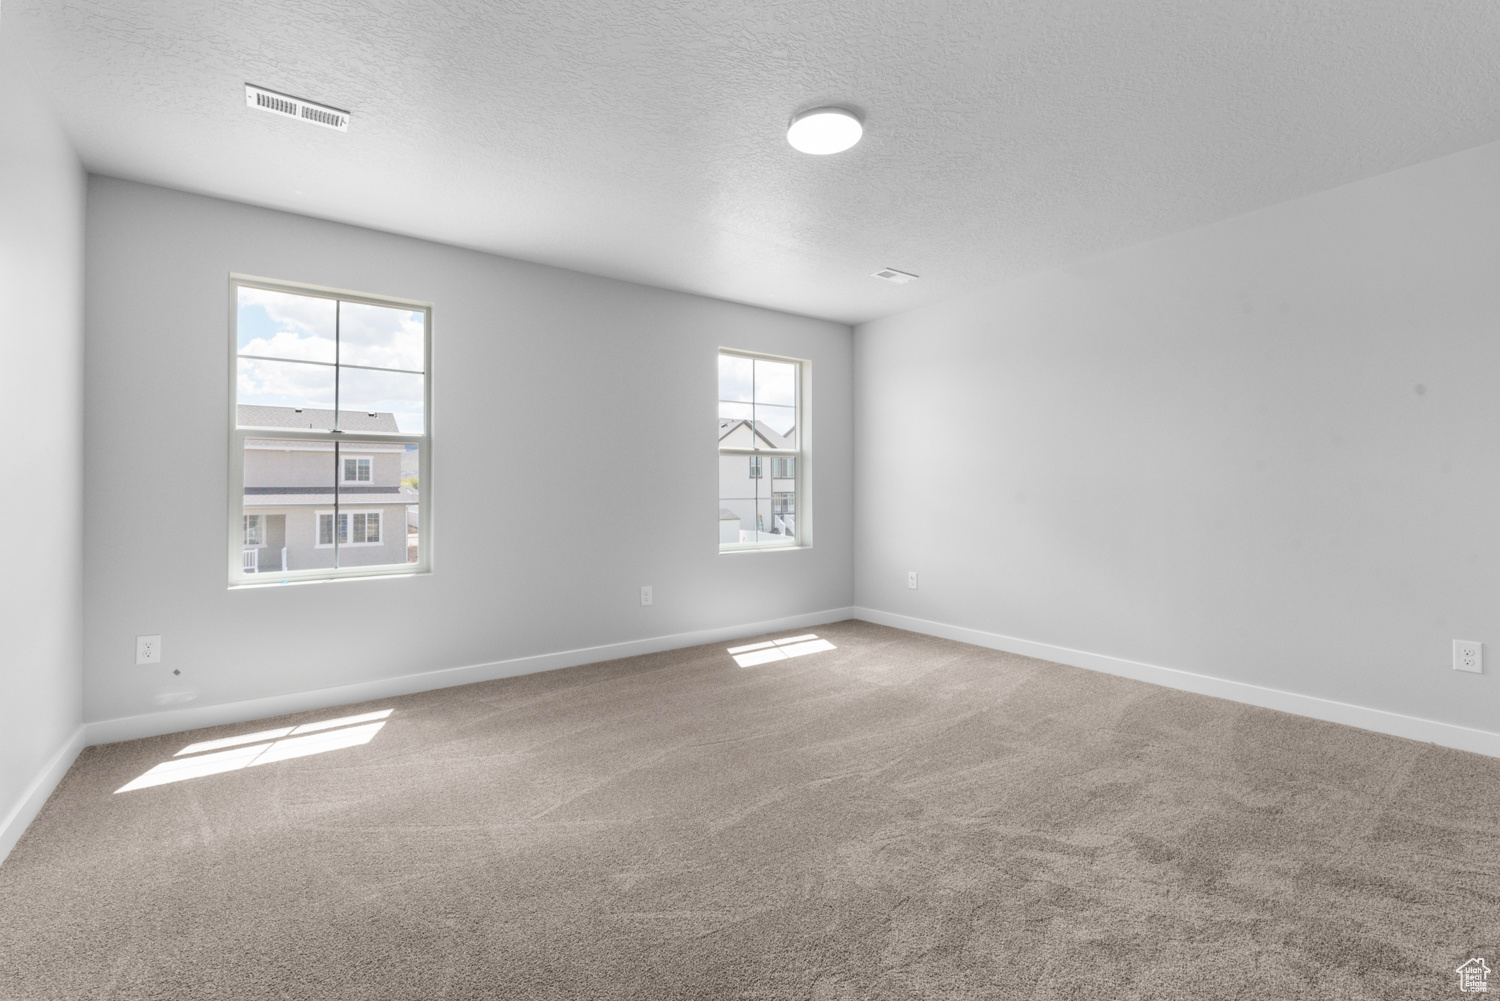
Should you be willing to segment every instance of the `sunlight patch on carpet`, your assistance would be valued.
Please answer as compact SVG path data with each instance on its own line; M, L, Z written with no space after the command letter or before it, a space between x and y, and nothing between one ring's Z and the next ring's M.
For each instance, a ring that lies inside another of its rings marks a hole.
M387 709L373 712L291 727L269 730L247 735L195 743L177 752L176 757L254 742L272 740L282 737L314 732L369 721L384 719L394 711Z
M812 634L804 635L728 648L727 652L733 657L738 666L744 668L828 650L836 649L835 645Z
M157 765L114 792L119 793L365 744L383 727L392 709L369 713L192 744L180 751L172 759Z

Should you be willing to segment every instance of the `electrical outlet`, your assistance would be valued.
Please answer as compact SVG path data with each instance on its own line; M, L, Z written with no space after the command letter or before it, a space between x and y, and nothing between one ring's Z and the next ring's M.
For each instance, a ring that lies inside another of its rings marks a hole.
M162 637L159 635L137 636L136 665L144 665L162 663Z
M913 571L908 573L907 578L907 587L914 590L918 589L918 576L917 572Z
M653 603L653 592L651 586L642 586L640 590L640 602L642 606L651 606Z
M1453 640L1453 670L1483 674L1482 663L1482 642Z

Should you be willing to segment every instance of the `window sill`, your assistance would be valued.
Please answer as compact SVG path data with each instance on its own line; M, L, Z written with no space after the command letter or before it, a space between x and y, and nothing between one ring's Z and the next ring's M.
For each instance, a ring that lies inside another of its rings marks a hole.
M337 576L309 577L285 577L279 574L267 573L262 575L269 579L262 581L236 581L227 585L229 591L233 591L297 585L397 579L402 579L431 576L431 569L407 571L345 574Z
M763 547L749 547L741 549L720 549L719 556L729 556L745 554L759 554L781 552L793 552L811 550L811 543L802 545L769 546Z

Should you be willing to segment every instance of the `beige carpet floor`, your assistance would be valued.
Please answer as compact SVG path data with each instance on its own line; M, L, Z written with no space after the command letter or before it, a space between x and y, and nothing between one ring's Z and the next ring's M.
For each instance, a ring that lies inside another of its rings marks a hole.
M814 628L837 649L753 667L738 667L719 644L233 726L91 748L85 751L0 872L0 999L34 999L924 999L1403 999L1460 997L1456 966L1478 955L1500 968L1500 761L858 622ZM116 794L116 790L191 744L391 708L369 742Z

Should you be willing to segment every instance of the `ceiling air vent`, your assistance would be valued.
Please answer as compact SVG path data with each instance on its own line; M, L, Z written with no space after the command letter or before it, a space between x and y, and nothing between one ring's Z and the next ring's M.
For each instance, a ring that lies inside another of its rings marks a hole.
M350 116L347 112L264 89L247 83L245 89L247 106L282 116L296 119L347 133Z
M917 279L919 276L890 268L885 268L874 273L870 276L897 284L904 284Z

